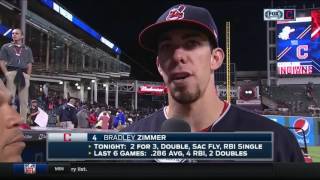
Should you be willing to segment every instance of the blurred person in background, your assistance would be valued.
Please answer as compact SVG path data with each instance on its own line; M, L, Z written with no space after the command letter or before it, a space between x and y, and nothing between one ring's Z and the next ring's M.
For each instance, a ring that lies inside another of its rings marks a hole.
M62 111L60 115L60 126L64 128L77 128L78 121L77 118L76 114L77 112L75 105L76 103L76 99L70 96L69 101L65 107Z
M24 36L22 30L18 28L12 29L12 42L5 44L1 47L0 54L0 67L2 71L5 76L6 82L6 86L9 90L11 96L15 99L16 95L16 91L18 91L18 94L20 106L19 111L20 109L20 116L25 124L27 120L28 106L29 94L30 78L32 71L33 55L30 47L26 46L23 42Z
M98 117L98 121L96 125L96 128L102 129L107 130L105 129L109 129L109 123L110 117L107 111L103 111L101 116Z
M114 119L114 128L118 129L119 130L123 129L125 125L126 121L126 117L124 113L121 108L118 108L118 111Z
M92 108L90 111L89 117L88 120L89 124L89 128L94 128L96 123L97 123L97 118L95 109Z
M34 122L37 116L40 112L38 108L37 100L33 99L31 102L30 115L29 114L30 122L30 126L39 126Z
M89 128L89 122L88 120L89 116L89 112L88 107L87 105L83 105L81 108L81 110L77 113L78 127L79 128Z

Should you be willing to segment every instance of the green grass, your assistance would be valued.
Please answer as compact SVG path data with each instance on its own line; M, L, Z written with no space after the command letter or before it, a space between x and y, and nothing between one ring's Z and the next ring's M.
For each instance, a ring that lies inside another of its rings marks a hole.
M308 152L312 158L313 162L320 162L320 146L308 146Z

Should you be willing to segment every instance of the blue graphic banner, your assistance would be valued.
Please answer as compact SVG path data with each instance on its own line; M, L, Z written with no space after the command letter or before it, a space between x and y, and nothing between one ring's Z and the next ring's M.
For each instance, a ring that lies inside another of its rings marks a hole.
M144 160L167 159L191 159L214 160L249 161L273 161L273 132L252 133L248 132L222 133L215 133L115 133L101 134L73 133L48 133L47 140L47 160L52 161L87 160Z

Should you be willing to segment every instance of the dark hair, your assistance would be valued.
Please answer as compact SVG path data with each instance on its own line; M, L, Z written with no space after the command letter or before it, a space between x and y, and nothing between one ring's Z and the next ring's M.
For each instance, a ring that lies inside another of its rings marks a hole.
M21 33L21 35L24 35L23 31L21 31L23 30L19 28L15 28L11 31L15 30L19 30Z

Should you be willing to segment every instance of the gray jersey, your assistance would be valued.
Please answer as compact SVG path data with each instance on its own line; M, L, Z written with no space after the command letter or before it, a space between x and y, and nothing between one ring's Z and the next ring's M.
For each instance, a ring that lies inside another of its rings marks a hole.
M16 48L14 44L12 43L7 43L2 46L0 52L0 60L4 60L7 64L6 66L9 67L7 66L18 68L26 68L28 63L33 63L33 57L32 53L31 48L25 45L21 45L21 48Z

